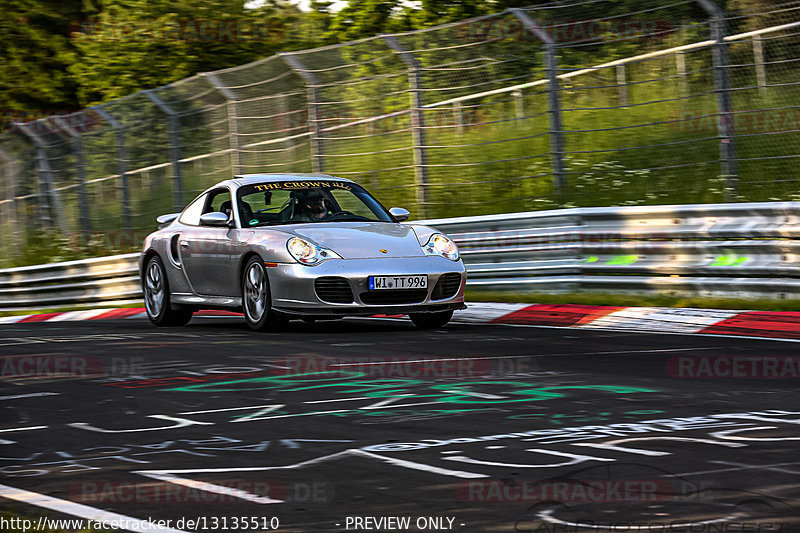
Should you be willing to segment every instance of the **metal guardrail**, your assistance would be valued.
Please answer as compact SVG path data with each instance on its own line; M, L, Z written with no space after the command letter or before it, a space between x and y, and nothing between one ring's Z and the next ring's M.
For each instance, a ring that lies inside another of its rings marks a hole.
M800 202L585 208L415 221L436 228L450 235L458 244L469 273L468 287L488 290L525 291L683 292L711 296L794 298L800 296ZM117 256L0 270L0 308L19 308L29 306L58 306L98 303L140 298L137 253Z
M0 269L0 308L51 307L69 306L79 304L108 303L142 299L138 269L138 253L120 255L7 269Z
M793 298L800 295L800 208L800 202L586 208L420 221L446 232L458 243L469 274L468 286L491 290L529 291L681 292L712 296Z

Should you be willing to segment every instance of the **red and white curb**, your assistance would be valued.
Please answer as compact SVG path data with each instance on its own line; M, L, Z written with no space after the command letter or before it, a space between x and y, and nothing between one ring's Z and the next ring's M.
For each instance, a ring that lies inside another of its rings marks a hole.
M800 312L743 311L681 308L632 307L597 306L565 304L530 304L470 303L467 310L456 312L452 320L457 323L506 324L632 331L640 331L644 333L676 333L749 336L782 339L800 339ZM0 324L18 324L22 323L147 318L144 308L116 308L0 317ZM240 314L224 311L198 311L194 316L241 316Z

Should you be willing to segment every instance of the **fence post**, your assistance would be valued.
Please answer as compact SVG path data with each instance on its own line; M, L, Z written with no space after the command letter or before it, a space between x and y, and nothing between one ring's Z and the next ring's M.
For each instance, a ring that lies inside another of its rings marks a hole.
M310 143L312 163L312 170L315 172L325 172L324 155L324 145L322 140L321 115L319 105L320 100L319 85L317 78L296 56L290 53L280 53L280 55L289 67L299 75L304 81L306 86L308 105L308 115L309 131L311 134Z
M291 172L294 168L295 155L294 130L292 124L292 117L289 96L290 95L284 94L280 99L281 112L284 117L283 124L284 132L283 134L286 139L285 144L285 148L287 151L287 170Z
M563 160L564 152L564 141L560 102L560 91L558 75L557 45L550 35L522 9L512 8L507 10L522 22L523 26L540 40L544 45L545 68L548 80L548 109L550 120L550 132L551 155L554 178L554 187L563 204L565 198L567 181Z
M619 105L623 107L627 107L629 102L628 95L626 69L625 64L616 66L616 78L618 90Z
M240 148L239 138L238 107L238 99L235 93L227 87L223 85L217 76L212 73L201 73L200 76L206 80L211 86L222 94L227 103L229 146L232 152L231 163L233 174L237 175L243 173L244 168L243 157Z
M149 89L141 91L147 98L167 116L168 128L168 132L170 141L170 156L172 160L174 187L173 196L174 208L176 212L182 210L184 206L182 173L181 166L181 155L180 126L177 112L153 92L154 91Z
M464 134L464 120L462 106L460 102L453 102L453 116L457 134Z
M11 224L11 243L16 248L21 248L21 244L18 209L17 202L17 184L18 166L19 162L2 149L0 149L0 159L4 160L4 171L6 198L9 204L8 215L8 220Z
M522 89L519 89L512 92L512 95L514 99L515 115L515 119L522 120L525 116L525 112L524 95Z
M17 128L33 142L36 148L36 170L40 193L43 215L42 219L47 227L53 227L54 221L53 212L57 213L57 218L58 224L63 234L67 235L68 229L60 200L54 186L52 172L47 155L47 143L26 123L16 123Z
M124 125L118 121L100 106L94 106L91 109L97 112L103 120L107 122L115 131L117 142L117 152L118 170L120 177L120 186L122 201L122 216L124 229L132 234L133 225L132 220L130 200L130 192L127 175L127 169L128 157L125 139Z
M711 37L715 42L712 51L715 90L717 99L718 129L718 135L720 139L720 149L721 171L726 180L726 185L724 197L725 201L735 201L738 196L738 182L739 174L734 139L733 109L729 68L729 58L727 46L725 41L726 33L725 12L711 0L696 0L711 17L710 22Z
M420 63L412 53L407 51L393 35L381 35L382 39L400 58L407 67L409 80L412 141L413 142L414 170L416 186L416 197L420 217L425 217L429 200L428 187L429 181L424 122L422 84L420 74Z
M767 79L766 75L764 49L763 46L763 40L760 34L758 34L753 36L753 45L754 61L758 88L759 92L762 97L766 96Z
M676 68L679 79L679 96L683 97L688 96L689 92L688 88L687 75L685 52L680 51L675 54Z
M81 229L87 237L91 233L91 223L88 196L86 185L85 160L84 159L83 144L81 134L71 126L67 120L60 116L55 116L54 121L55 125L71 137L71 148L75 158L75 165L78 182L78 195L79 221Z

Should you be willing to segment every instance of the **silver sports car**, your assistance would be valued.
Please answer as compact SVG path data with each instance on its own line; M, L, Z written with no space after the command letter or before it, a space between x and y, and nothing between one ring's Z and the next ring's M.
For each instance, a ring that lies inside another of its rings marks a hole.
M455 243L445 235L427 226L401 224L409 218L409 212L400 208L385 209L372 195L352 181L321 174L257 174L238 176L215 185L198 196L179 214L158 216L159 229L145 239L140 265L143 290L148 317L157 326L185 326L196 309L240 309L252 330L275 328L296 317L309 321L357 315L407 314L418 328L439 328L449 321L454 310L464 308L465 269Z

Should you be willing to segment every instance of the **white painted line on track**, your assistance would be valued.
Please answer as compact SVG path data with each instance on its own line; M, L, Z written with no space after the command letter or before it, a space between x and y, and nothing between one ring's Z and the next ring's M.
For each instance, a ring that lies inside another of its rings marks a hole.
M241 410L251 409L249 410L258 409L262 409L278 407L283 407L283 405L270 404L258 405L241 407L227 408L216 409L208 410L194 411L184 412L178 414L185 415L205 414L232 411Z
M169 474L152 473L142 474L149 478L172 483L196 490L200 490L214 494L229 496L259 504L268 504L283 503L283 500L275 499L250 493L242 490L210 483L183 478Z
M66 514L95 522L100 522L109 526L113 524L113 528L139 533L187 533L181 530L160 526L156 523L102 510L85 505L25 490L4 485L0 485L0 497Z
M16 428L0 429L0 433L4 432L8 432L25 431L32 430L45 429L49 427L45 425L43 426L36 426L24 427Z
M39 392L37 393L33 393L16 395L6 396L0 396L0 400L7 400L20 399L34 397L53 396L60 395L60 393L50 392Z
M391 457L384 456L358 449L350 449L319 457L298 463L281 466L264 466L242 467L183 469L138 471L133 473L148 477L163 476L172 476L179 474L220 473L249 472L255 472L277 470L290 470L301 469L317 465L321 463L335 461L343 458L355 456L381 461L395 466L455 477L470 479L490 477L488 475L444 468Z
M305 404L310 404L327 403L347 401L364 400L372 399L369 397L351 397L353 398L330 399L324 400L308 401L302 402Z

